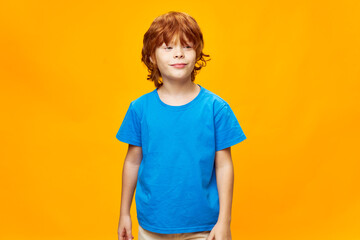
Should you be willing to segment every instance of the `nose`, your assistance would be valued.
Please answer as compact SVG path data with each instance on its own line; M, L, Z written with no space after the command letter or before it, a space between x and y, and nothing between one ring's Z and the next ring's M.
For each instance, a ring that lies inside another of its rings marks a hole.
M174 58L184 58L184 53L182 47L178 47L178 45L175 49L174 54Z

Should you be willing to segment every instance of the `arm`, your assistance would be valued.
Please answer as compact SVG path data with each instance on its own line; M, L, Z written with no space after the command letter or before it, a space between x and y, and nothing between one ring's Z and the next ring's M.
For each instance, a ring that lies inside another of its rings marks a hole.
M140 164L142 160L142 149L141 147L129 144L128 151L125 160L123 168L122 177L122 187L121 202L119 223L118 230L118 239L121 240L125 239L129 240L134 239L132 232L132 225L130 213L131 204L136 186L138 171Z
M219 213L218 222L227 226L230 227L231 217L231 210L233 193L234 175L233 165L231 155L231 147L215 152L215 164L217 184L219 196L219 200L220 208Z
M121 199L120 218L123 216L130 216L130 210L133 197L136 186L137 179L138 175L138 171L142 158L142 147L137 146L129 144L127 154L124 162L122 174L122 188Z

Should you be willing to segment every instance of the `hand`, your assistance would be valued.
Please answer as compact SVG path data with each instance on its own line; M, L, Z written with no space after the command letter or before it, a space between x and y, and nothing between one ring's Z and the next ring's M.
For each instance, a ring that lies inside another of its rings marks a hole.
M231 232L230 228L230 224L222 222L217 222L211 231L207 239L205 240L232 240Z
M130 215L126 215L124 216L120 216L118 231L118 240L131 240L135 238L132 235L132 224L131 217Z

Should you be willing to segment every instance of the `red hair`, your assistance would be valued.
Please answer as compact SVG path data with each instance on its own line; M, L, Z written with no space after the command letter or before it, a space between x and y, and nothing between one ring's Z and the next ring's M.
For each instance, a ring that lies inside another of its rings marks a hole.
M156 61L152 62L149 58L156 60L155 53L156 48L161 46L164 42L167 46L171 40L172 41L174 37L180 40L181 46L189 43L185 40L189 40L194 46L196 53L196 62L193 70L191 74L191 81L194 81L197 74L202 67L206 66L206 61L204 57L208 57L210 56L203 53L204 43L202 32L195 19L186 13L182 12L171 11L167 13L159 16L152 22L152 24L144 35L141 61L147 66L149 73L147 79L154 82L156 88L160 87L163 83L160 80L161 74L156 64Z

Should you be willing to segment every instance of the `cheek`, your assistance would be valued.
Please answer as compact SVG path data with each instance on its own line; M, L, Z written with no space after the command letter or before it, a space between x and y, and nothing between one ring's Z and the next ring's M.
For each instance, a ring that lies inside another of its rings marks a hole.
M158 66L162 66L166 64L166 60L161 56L158 56L157 59L157 64Z
M194 51L189 54L189 58L193 60L191 61L194 61L195 63L196 59L196 52Z
M195 52L193 56L192 54L191 60L191 64L194 65L195 65L196 61L196 55Z

